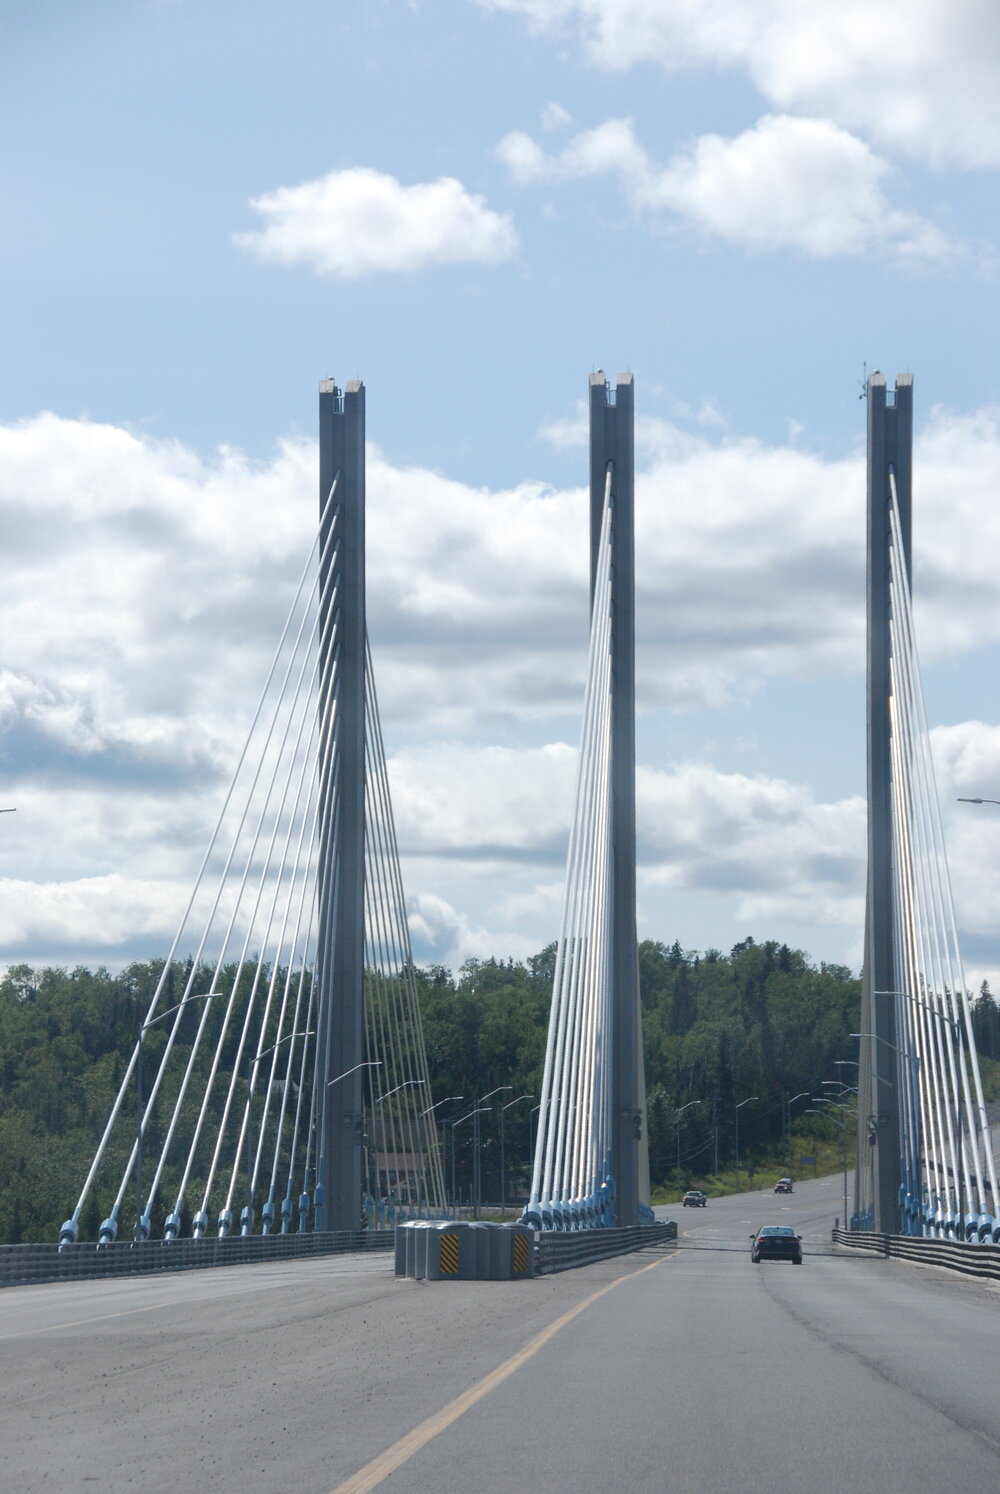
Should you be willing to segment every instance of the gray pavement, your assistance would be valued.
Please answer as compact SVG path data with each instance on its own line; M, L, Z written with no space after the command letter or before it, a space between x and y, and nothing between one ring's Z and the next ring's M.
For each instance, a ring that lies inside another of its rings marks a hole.
M389 1257L334 1258L140 1280L12 1289L0 1295L1 1490L6 1494L86 1489L164 1491L203 1486L259 1494L361 1494L371 1489L412 1494L499 1494L521 1486L548 1494L607 1494L607 1489L677 1494L773 1494L800 1488L814 1494L934 1494L957 1485L1000 1489L1000 1427L993 1373L1000 1347L999 1288L897 1263L832 1251L828 1229L843 1207L840 1179L799 1183L792 1197L757 1194L711 1202L705 1210L659 1210L678 1219L680 1239L666 1247L528 1283L425 1283L394 1280ZM805 1265L750 1264L748 1234L767 1222L791 1222L804 1237Z

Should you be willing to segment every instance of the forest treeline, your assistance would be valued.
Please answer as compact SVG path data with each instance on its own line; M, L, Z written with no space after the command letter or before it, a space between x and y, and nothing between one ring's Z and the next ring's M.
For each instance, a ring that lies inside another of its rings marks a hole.
M845 966L811 963L806 955L779 943L745 940L726 954L644 941L639 950L651 1171L654 1182L675 1181L679 1108L687 1106L680 1131L682 1178L704 1177L733 1163L736 1104L750 1096L758 1097L740 1112L740 1147L745 1160L774 1147L781 1137L788 1099L843 1076L850 1085L859 1015L860 983ZM164 966L156 961L132 964L122 971L12 967L0 984L0 1242L51 1240L72 1209L128 1061L137 1028ZM504 1144L511 1193L524 1182L540 1091L555 952L553 945L525 961L469 960L456 973L436 966L416 970L434 1099L463 1096L439 1108L447 1182L453 1161L457 1194L468 1194L472 1126L448 1129L483 1096L502 1087L482 1128L483 1196L499 1195L499 1106L504 1103ZM985 989L975 1007L980 1050L1000 1058L1000 1011ZM179 993L190 967L179 963L167 974ZM802 1102L791 1110L798 1126L823 1127L820 1119L799 1116ZM94 1238L99 1218L84 1221L84 1238ZM164 1038L152 1031L145 1040L153 1046Z

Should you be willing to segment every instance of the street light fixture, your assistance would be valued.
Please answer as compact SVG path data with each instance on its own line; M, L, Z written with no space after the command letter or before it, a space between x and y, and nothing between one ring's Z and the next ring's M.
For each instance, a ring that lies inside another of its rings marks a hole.
M136 1070L137 1121L136 1132L136 1214L133 1239L138 1244L146 1238L148 1231L142 1209L142 1184L141 1179L143 1155L143 1127L145 1103L143 1089L143 1038L146 1031L193 1001L208 1000L224 995L224 992L213 990L207 993L194 993L185 997L179 1002L139 1026L137 1037Z
M736 1153L736 1188L737 1194L740 1190L740 1175L739 1164L740 1160L739 1143L739 1111L746 1104L759 1100L759 1096L752 1096L740 1102L735 1107L735 1131Z
M429 1114L441 1106L452 1101L464 1100L464 1095L456 1095L442 1099L428 1107L420 1113L420 1119Z
M373 1102L373 1109L377 1106L381 1104L387 1099L407 1087L424 1083L423 1079L410 1079L396 1086L392 1089L381 1096Z
M956 802L966 802L979 805L985 803L996 804L1000 804L1000 800L980 797L968 798L959 796Z
M363 1062L358 1064L329 1080L324 1087L328 1088L361 1069L369 1067L376 1067L381 1066L381 1060Z

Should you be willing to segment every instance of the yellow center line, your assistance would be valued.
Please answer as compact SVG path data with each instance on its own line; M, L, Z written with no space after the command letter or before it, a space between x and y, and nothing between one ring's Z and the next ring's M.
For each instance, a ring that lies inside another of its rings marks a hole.
M674 1251L604 1286L551 1323L518 1352L386 1450L333 1490L331 1494L367 1494L442 1432L523 1366L562 1329L607 1293L677 1255L680 1251Z

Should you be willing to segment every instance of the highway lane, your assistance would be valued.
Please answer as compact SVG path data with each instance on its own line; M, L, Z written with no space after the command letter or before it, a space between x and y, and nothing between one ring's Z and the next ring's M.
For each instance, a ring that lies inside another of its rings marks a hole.
M186 1274L168 1279L16 1289L0 1295L0 1424L4 1431L0 1487L7 1494L84 1489L172 1491L195 1484L262 1494L366 1494L367 1490L499 1494L519 1485L556 1494L621 1490L749 1494L804 1488L812 1494L930 1494L972 1480L978 1488L1000 1488L1000 1423L992 1380L1000 1344L1000 1296L995 1288L896 1263L831 1251L828 1228L843 1206L839 1179L799 1184L790 1199L758 1194L711 1202L705 1211L674 1210L683 1236L669 1247L528 1283L417 1283L392 1279L390 1259L366 1256ZM748 1234L759 1223L787 1221L804 1236L805 1265L750 1265Z

